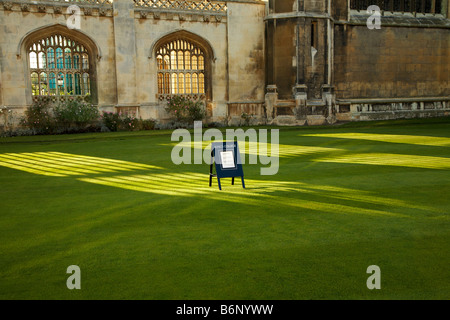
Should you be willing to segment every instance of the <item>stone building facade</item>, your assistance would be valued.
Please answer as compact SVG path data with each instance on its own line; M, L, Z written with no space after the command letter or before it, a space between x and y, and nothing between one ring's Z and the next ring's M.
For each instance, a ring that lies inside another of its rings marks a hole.
M234 125L240 123L243 112L252 115L252 122L285 125L321 124L348 121L448 115L450 111L450 0L230 0L226 1L196 0L0 0L0 106L16 119L35 101L45 98L55 102L70 98L87 98L103 111L134 113L139 117L168 120L164 107L169 97L179 95L204 100L208 122L220 122ZM370 5L377 5L380 11L366 11Z

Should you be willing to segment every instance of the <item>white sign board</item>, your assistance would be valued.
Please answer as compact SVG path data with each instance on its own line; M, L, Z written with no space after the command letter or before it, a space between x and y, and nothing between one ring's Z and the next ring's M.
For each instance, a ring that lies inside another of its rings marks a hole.
M233 168L235 167L235 163L234 158L233 151L222 151L221 153L220 151L221 162L222 168L226 169L229 168Z

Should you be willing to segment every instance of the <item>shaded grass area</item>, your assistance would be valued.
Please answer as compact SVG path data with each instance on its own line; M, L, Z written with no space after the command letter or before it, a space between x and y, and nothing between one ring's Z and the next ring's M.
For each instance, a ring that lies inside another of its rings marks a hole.
M51 171L61 166L72 175L52 177L5 166L5 157L0 160L1 205L0 222L0 298L5 299L448 299L450 291L449 213L450 207L450 124L448 119L435 119L309 128L280 128L280 161L280 168L276 176L260 176L261 164L244 165L247 190L224 179L222 193L214 186L208 188L208 165L174 165L170 158L173 143L169 132L129 133L43 137L23 137L1 140L0 156L32 153L23 166ZM377 264L381 270L381 290L368 290L366 268ZM68 265L78 265L81 270L81 290L67 290ZM136 169L106 172L99 169L128 168L124 163L111 164L110 159L136 164ZM95 172L82 174L76 171L78 165ZM90 157L81 165L80 156ZM374 158L366 159L371 154L382 155ZM72 167L62 161L64 155ZM54 162L56 152L62 157Z

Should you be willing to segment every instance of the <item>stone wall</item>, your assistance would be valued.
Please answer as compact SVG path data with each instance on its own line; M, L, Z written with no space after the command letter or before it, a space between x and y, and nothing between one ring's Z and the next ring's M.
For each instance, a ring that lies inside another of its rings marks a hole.
M0 2L0 103L20 113L32 103L32 99L26 42L40 32L54 30L75 37L84 43L91 42L95 50L95 71L91 78L95 81L95 102L102 111L134 110L144 118L168 119L164 109L165 102L158 99L157 66L155 54L155 43L163 37L178 32L185 32L193 35L212 48L209 74L211 93L207 103L209 121L227 121L229 103L260 103L264 101L264 26L265 2L254 0L212 1L205 7L194 0L188 0L183 6L178 2L157 3L150 1L119 0L79 1L24 1L12 0ZM72 15L66 11L71 3L80 6L80 30L68 30L66 20Z
M369 30L366 26L352 25L335 25L335 83L336 95L338 99L360 98L376 98L389 97L393 98L446 96L450 95L450 28L445 29L431 28L383 26L380 30Z
M450 95L450 8L448 0L443 0L442 12L429 14L380 11L381 29L370 29L366 22L372 15L364 10L350 10L350 0L317 1L313 0L300 0L295 1L269 2L269 10L266 18L267 42L266 110L274 117L273 123L281 122L295 124L314 124L333 123L337 121L356 121L449 115L450 109L448 102Z

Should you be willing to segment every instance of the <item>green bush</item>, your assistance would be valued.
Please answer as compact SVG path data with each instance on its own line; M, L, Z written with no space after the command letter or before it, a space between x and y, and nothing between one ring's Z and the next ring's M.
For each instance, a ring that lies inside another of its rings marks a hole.
M85 130L88 126L92 126L98 121L99 117L99 112L97 107L83 101L70 100L66 102L61 103L54 108L54 113L56 121L60 127L61 126L64 131L81 131Z
M102 125L110 131L125 131L154 130L156 126L156 121L152 119L143 120L132 115L109 112L104 112L100 115L97 107L83 101L73 100L59 104L52 109L49 103L50 99L43 99L35 103L25 111L25 115L21 120L23 134L54 134L69 133L98 132L102 130ZM13 133L7 134L12 135Z
M196 121L204 119L206 114L204 110L204 103L201 101L194 101L186 97L182 96L174 96L169 98L167 107L165 108L168 113L172 116L172 118L178 122L189 122Z
M104 125L106 127L111 131L113 132L118 131L119 126L121 121L119 114L111 112L103 112L101 118Z
M142 120L141 118L140 123L140 130L154 130L156 125L156 121L152 119L148 119Z
M134 116L125 114L126 115L119 115L120 120L119 124L119 128L118 126L119 131L135 131L140 129L140 120Z
M200 101L198 101L194 102L192 100L188 108L188 121L192 122L195 121L200 121L204 119L206 114L203 106L204 104Z
M143 120L140 118L136 118L135 116L124 114L109 112L103 112L101 117L103 125L113 132L118 131L127 131L150 130L154 130L155 128L156 121L151 119Z
M55 119L50 109L48 101L40 101L35 103L26 109L24 117L20 121L22 126L27 127L32 130L33 134L52 134L56 132L57 127Z

